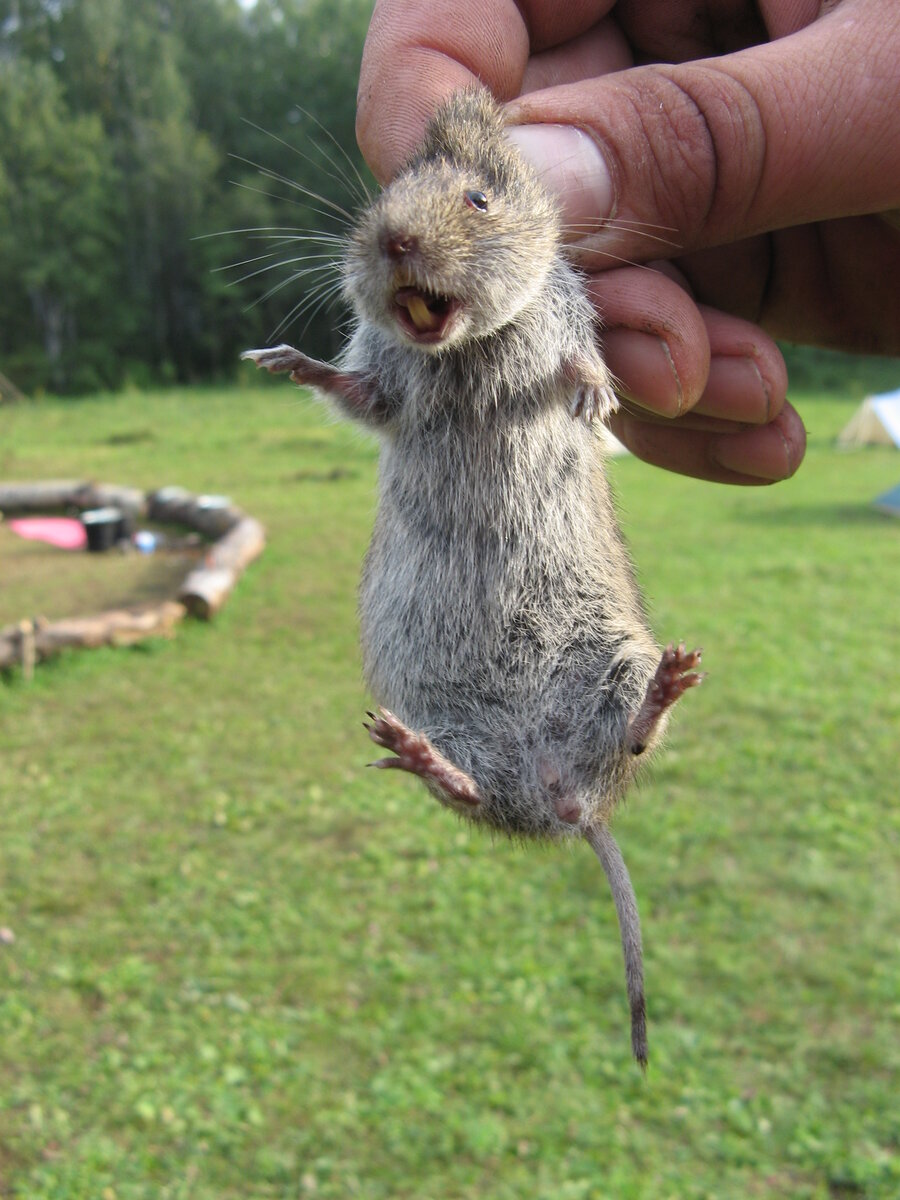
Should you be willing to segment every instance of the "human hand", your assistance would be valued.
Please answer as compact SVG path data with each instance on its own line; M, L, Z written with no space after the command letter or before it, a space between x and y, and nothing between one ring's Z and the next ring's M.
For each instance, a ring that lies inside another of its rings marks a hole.
M800 419L786 400L786 369L770 334L847 349L900 353L900 232L888 211L900 205L900 8L889 0L660 0L575 0L564 8L547 0L378 0L370 30L361 74L358 130L363 151L379 178L389 179L415 145L439 100L478 77L509 105L513 138L560 195L567 227L603 318L605 358L622 383L626 408L614 421L615 430L637 455L669 469L724 482L765 483L790 476L802 459L805 437Z

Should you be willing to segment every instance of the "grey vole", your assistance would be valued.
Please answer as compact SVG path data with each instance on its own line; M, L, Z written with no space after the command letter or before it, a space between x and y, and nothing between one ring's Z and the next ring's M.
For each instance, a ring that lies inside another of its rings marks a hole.
M361 582L360 615L366 677L382 708L366 727L373 741L397 754L373 764L419 774L437 798L457 813L513 836L584 836L598 855L611 885L622 935L634 1055L643 1066L647 1057L640 929L632 885L608 821L642 754L661 734L669 705L702 677L691 672L701 654L670 646L661 656L650 633L628 556L618 530L603 470L601 442L591 424L615 409L611 379L597 348L594 317L579 276L565 260L556 205L505 137L500 112L485 90L459 92L437 112L418 151L388 188L361 215L346 244L342 285L358 321L338 367L312 360L289 346L246 352L257 364L328 393L346 414L367 424L382 437L379 508Z

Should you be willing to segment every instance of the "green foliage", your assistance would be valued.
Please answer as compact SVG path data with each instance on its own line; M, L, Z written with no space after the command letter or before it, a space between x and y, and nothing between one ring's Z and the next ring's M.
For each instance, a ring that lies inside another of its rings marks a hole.
M38 335L44 356L35 362L36 383L57 388L67 385L96 386L110 377L98 372L100 355L92 352L90 326L97 312L108 306L107 294L116 288L115 258L122 248L116 233L121 210L117 202L120 176L115 167L98 117L67 113L61 88L47 65L14 60L0 63L0 277L4 282L0 295L3 325L2 342L7 351L10 374L25 373L36 356L28 338Z
M658 635L703 643L709 678L676 712L667 745L615 821L644 919L651 1049L647 1078L632 1065L615 914L599 869L585 847L512 847L460 826L413 781L368 771L353 596L374 507L375 447L284 383L235 389L92 397L73 410L58 401L0 411L0 475L22 478L76 475L228 493L267 524L271 544L213 625L185 624L172 644L73 654L0 686L0 924L16 936L0 952L0 1195L31 1200L596 1200L894 1200L899 1193L897 882L897 522L873 512L869 501L900 476L896 451L837 453L833 437L880 375L851 361L829 395L801 388L792 396L810 425L809 458L795 479L769 489L722 488L668 475L626 458L610 467Z
M285 241L284 229L336 229L332 210L295 189L297 183L346 208L354 203L348 184L314 148L319 141L331 157L338 152L301 110L308 109L352 155L355 78L370 5L364 0L258 5L246 12L233 0L24 0L0 27L2 77L0 135L0 366L24 388L78 391L140 377L191 379L234 370L238 348L264 340L308 290L307 278L290 283L299 243ZM333 316L315 318L304 342L329 355L336 346ZM222 269L265 253L272 258L230 273ZM289 281L273 298L259 301L272 282ZM272 265L275 274L239 279L261 265ZM259 165L287 182L260 178ZM260 227L283 231L274 241ZM222 236L227 230L261 231Z

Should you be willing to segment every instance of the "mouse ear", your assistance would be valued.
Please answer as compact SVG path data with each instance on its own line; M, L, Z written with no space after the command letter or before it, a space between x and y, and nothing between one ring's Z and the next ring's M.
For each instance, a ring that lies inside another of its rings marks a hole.
M427 126L423 142L408 166L413 168L427 162L444 161L455 167L468 167L475 171L491 186L501 190L511 185L522 172L515 155L504 135L504 124L499 107L488 90L480 86L473 86L456 92L437 111Z

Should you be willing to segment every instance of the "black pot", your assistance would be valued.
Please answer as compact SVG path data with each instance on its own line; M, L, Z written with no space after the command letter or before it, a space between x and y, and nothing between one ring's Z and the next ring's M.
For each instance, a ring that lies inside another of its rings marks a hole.
M104 552L114 547L121 535L124 517L122 511L115 507L110 506L81 512L81 519L87 538L87 547L90 552Z

